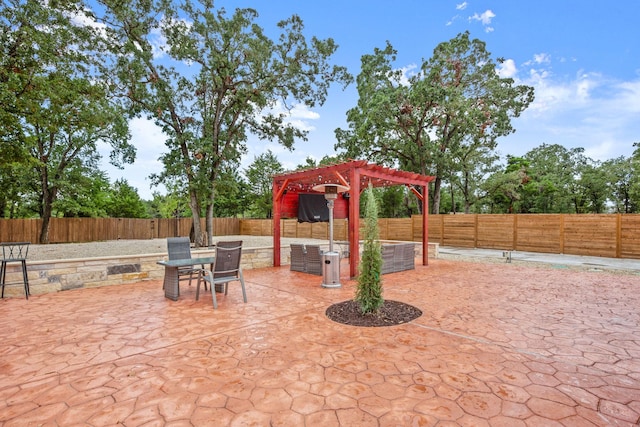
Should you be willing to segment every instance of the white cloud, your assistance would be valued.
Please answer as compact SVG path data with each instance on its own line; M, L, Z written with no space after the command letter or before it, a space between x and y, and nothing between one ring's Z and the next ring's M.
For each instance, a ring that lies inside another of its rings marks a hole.
M406 66L400 68L396 71L401 71L400 84L400 85L404 86L408 86L409 84L409 79L417 73L413 70L419 69L418 68L417 64L410 64Z
M457 4L456 7L457 10L462 10L466 9L466 8L468 4L466 1L460 4Z
M514 59L508 59L498 65L497 70L498 75L502 78L514 78L517 74L517 68Z
M531 68L517 83L533 86L535 91L535 100L520 118L513 120L517 133L507 141L518 141L518 146L506 149L510 154L521 155L542 143L563 145L568 148L580 147L585 149L585 155L596 160L606 160L629 154L632 150L632 143L640 140L640 122L637 117L640 112L640 79L629 81L617 81L598 73L581 71L572 76L558 76L551 72L550 66ZM549 64L550 60L544 55L526 63L530 65Z
M541 53L539 54L534 54L534 59L533 59L535 63L540 64L550 63L552 61L551 60L550 56L546 53Z
M492 19L496 16L491 10L487 10L481 14L476 13L469 18L470 21L479 21L485 26L490 26Z
M293 105L292 109L287 109L282 102L278 101L273 107L263 110L259 115L265 115L269 114L280 115L283 117L284 122L290 124L298 129L306 131L316 130L311 121L318 120L321 116L316 112L311 110L305 105L300 103Z

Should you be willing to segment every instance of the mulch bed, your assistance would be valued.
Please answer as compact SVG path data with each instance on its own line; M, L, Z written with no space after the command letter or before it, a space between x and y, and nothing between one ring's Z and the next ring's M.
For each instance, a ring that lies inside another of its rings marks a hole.
M353 300L349 300L331 305L326 311L326 316L331 320L340 323L353 326L375 327L390 326L407 323L421 316L423 312L415 307L405 303L391 300L385 300L377 313L366 314L362 314L358 303Z

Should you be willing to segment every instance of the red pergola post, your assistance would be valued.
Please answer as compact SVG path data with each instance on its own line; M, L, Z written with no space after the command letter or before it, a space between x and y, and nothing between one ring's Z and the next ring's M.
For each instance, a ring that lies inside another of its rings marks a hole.
M422 229L423 261L423 265L428 266L428 252L429 248L428 233L428 185L424 185L422 195L422 210L423 214Z
M360 200L360 174L358 168L353 168L350 172L350 193L348 219L348 236L349 240L350 276L352 278L356 277L359 263L359 230Z
M273 265L277 267L281 265L281 242L280 238L281 230L280 222L281 212L281 205L280 200L282 196L278 183L274 180L273 182L272 197L273 219L272 217L273 225Z

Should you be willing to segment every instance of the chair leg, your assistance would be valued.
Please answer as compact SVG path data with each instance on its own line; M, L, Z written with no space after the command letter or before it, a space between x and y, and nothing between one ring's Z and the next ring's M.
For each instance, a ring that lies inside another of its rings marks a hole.
M204 272L198 274L198 279L196 289L196 301L200 300L199 299L200 285L201 281L204 281L205 283L205 289L206 287L206 281L203 277Z
M0 271L0 279L2 288L2 292L1 297L4 298L5 285L6 269L6 262L4 261L1 262Z
M217 300L214 282L213 281L213 273L209 273L211 274L211 290L213 306L214 309L217 309L218 305L217 304Z
M242 271L240 268L239 272L239 276L241 284L243 296L243 299L246 304L247 300L245 285L243 277Z
M27 300L29 298L30 292L28 278L26 262L24 259L22 262L23 281L24 283L25 296Z

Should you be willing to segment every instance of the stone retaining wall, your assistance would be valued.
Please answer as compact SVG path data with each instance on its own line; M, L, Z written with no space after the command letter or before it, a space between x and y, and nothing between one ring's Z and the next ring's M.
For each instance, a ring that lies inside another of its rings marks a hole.
M134 255L64 260L39 261L27 262L27 267L30 286L30 292L34 295L73 289L125 284L149 280L162 280L164 275L164 267L156 263L167 258L166 252L156 254ZM243 269L249 269L271 267L273 263L273 247L260 247L256 248L243 248L241 265ZM20 263L9 263L7 267L5 297L23 297L22 273ZM290 249L288 245L281 248L281 262L284 266L290 263ZM211 256L215 254L215 250L193 250L192 257ZM437 257L438 245L429 243L429 257ZM422 257L422 245L416 245L416 256Z

